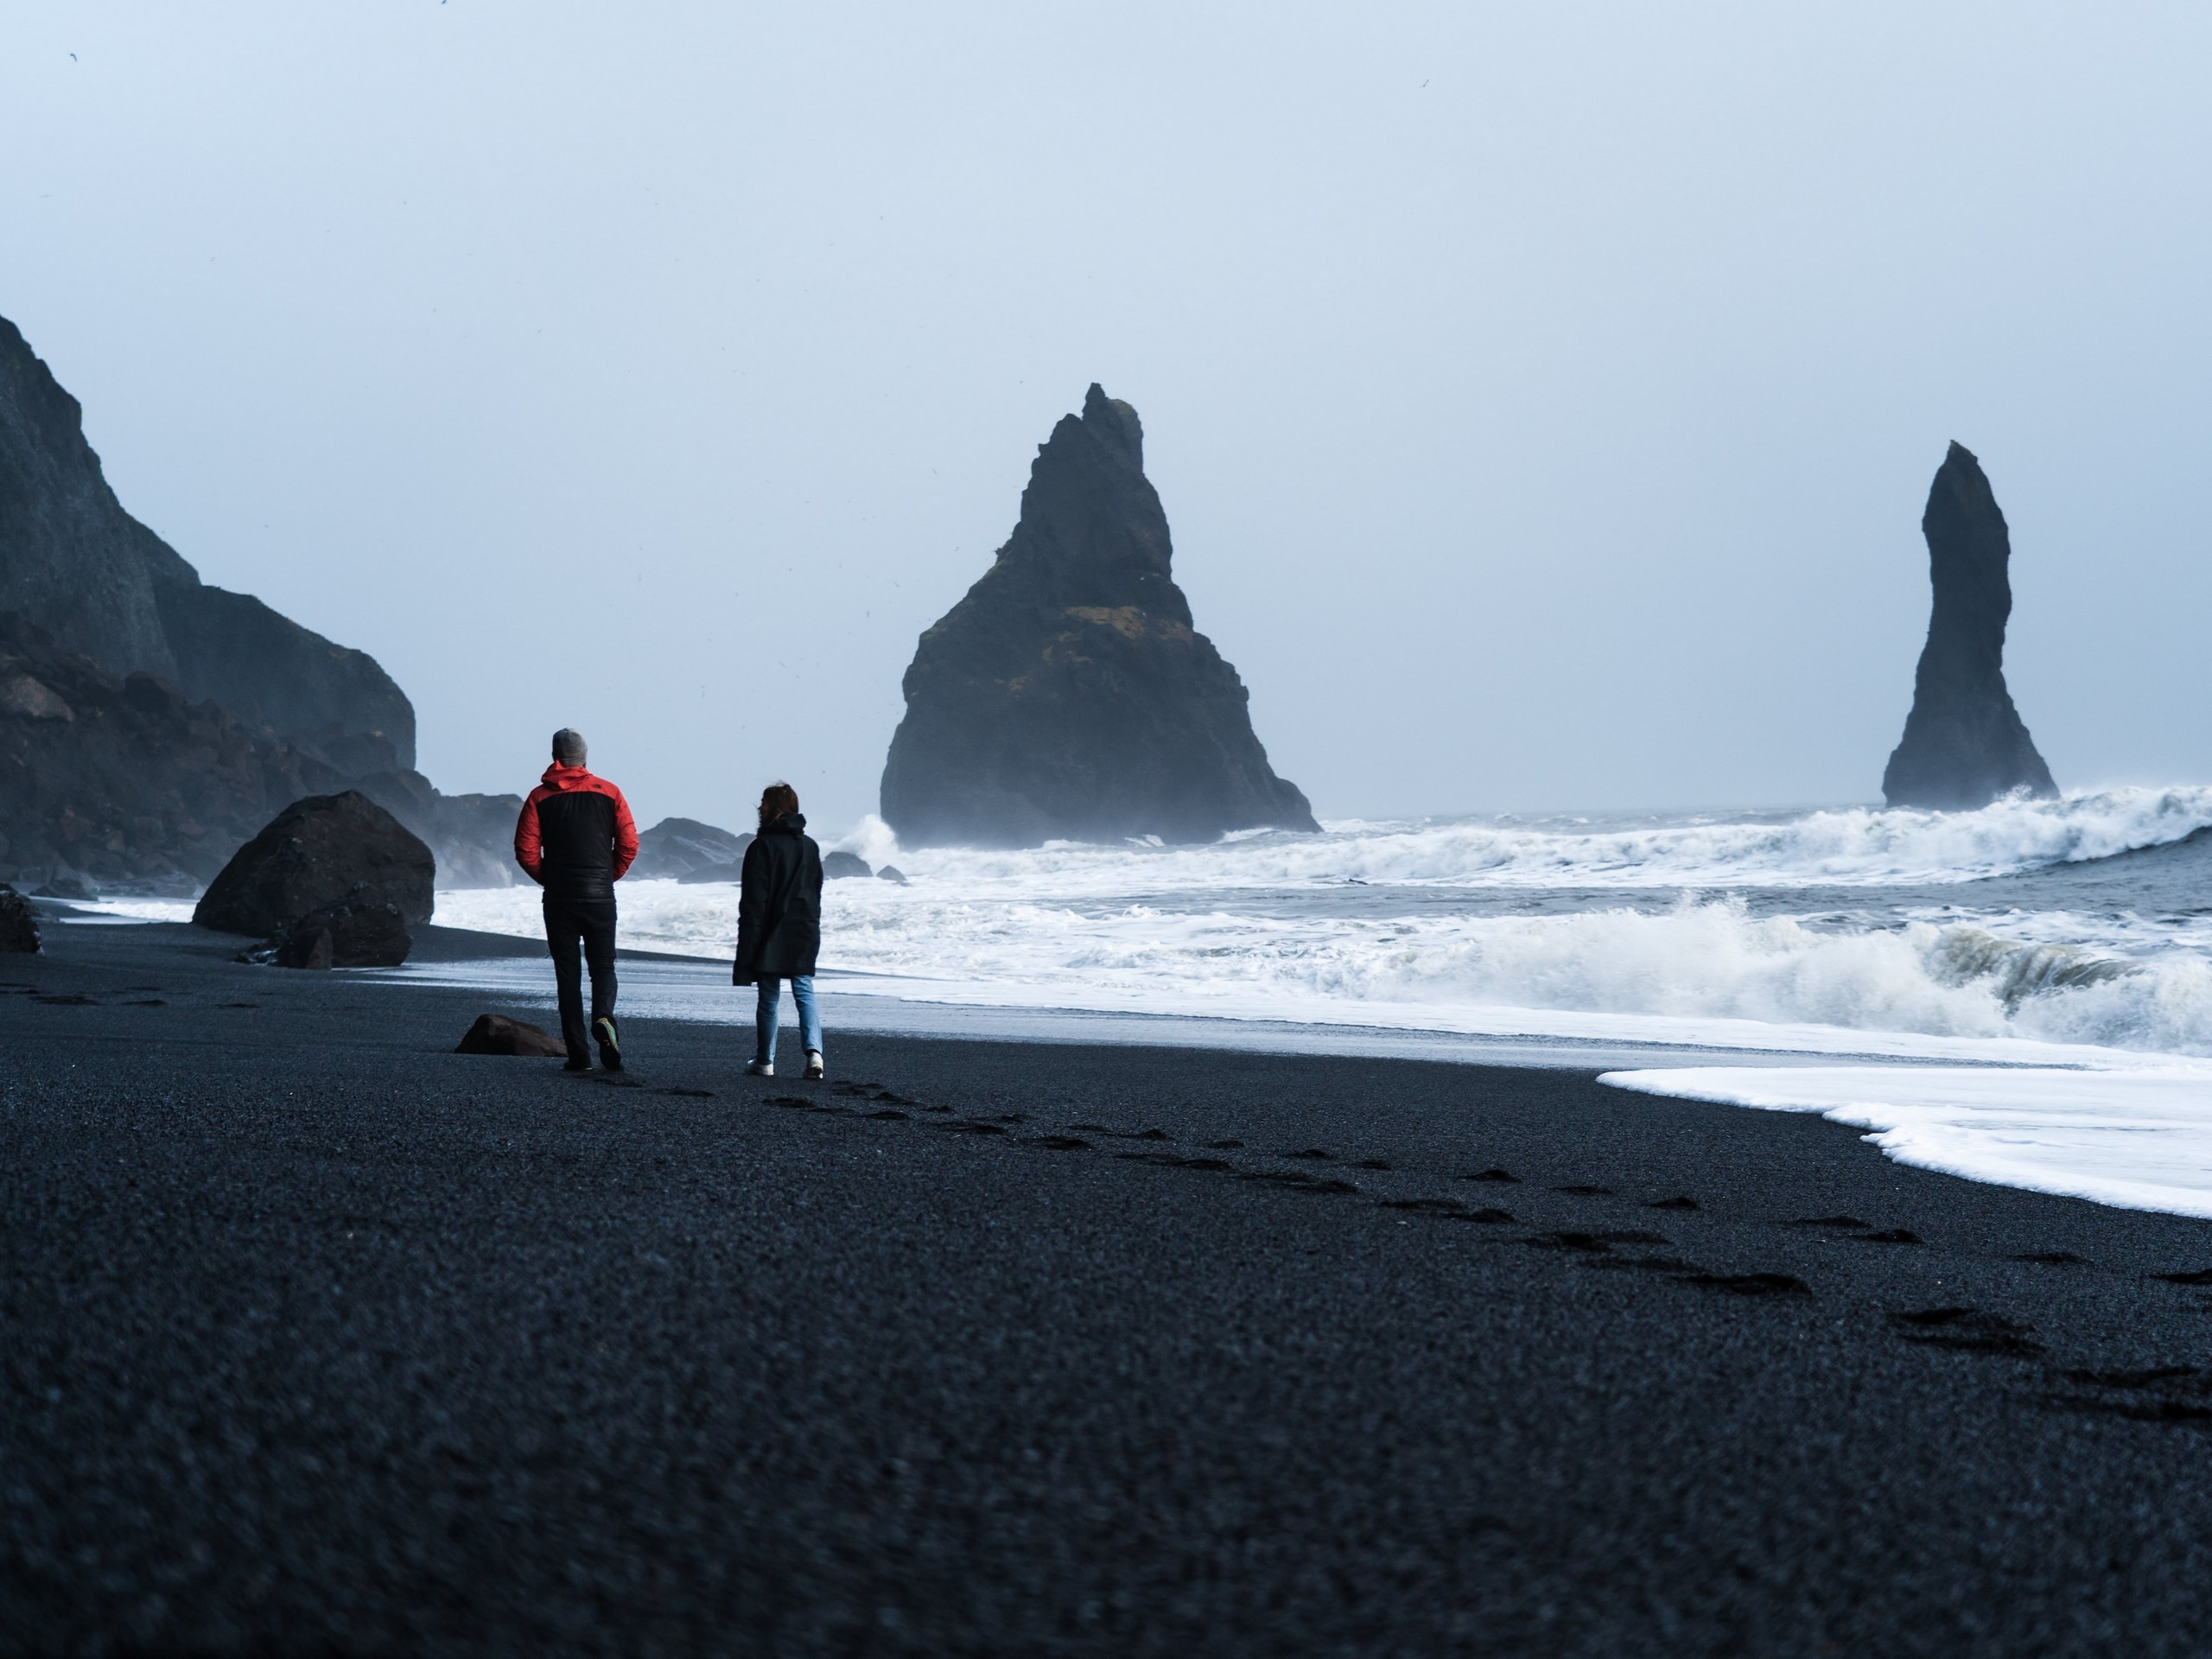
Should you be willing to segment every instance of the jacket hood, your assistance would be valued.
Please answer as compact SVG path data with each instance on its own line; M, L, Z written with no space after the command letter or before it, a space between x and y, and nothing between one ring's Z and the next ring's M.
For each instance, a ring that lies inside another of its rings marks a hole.
M586 766L569 766L556 762L549 766L542 775L540 783L556 791L574 788L593 777Z
M791 833L800 833L804 830L807 820L803 813L794 813L781 816L768 825L765 832L786 831Z

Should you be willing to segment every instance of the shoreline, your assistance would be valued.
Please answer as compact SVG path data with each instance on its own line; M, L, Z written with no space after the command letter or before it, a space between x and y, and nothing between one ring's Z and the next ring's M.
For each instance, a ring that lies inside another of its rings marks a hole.
M1708 1064L1722 1058L1743 1066L1955 1065L1996 1068L2162 1065L2187 1057L2008 1039L1933 1038L1913 1033L1703 1020L1734 1027L1738 1041L1700 1041L1690 1036L1527 1027L1541 1026L1665 1025L1664 1018L1506 1007L1498 1010L1497 1029L1464 1028L1440 1022L1463 1010L1428 1009L1440 1023L1257 1016L1237 1012L1173 1014L1155 1009L970 1000L957 994L902 996L840 987L883 983L882 974L832 967L817 973L817 995L849 1011L844 1027L887 1035L925 1035L932 1031L1007 1040L1160 1044L1275 1052L1434 1058L1466 1064L1620 1069L1642 1065ZM544 963L542 938L431 925L416 929L416 946L403 968L339 970L391 983L443 985L552 1006L551 982L528 965ZM619 961L652 966L624 980L626 1002L635 987L656 1016L709 1024L751 1026L752 1007L727 982L728 957L620 947ZM57 900L34 901L60 925L182 929L180 938L217 938L188 924L78 911Z
M817 976L817 1001L832 1031L927 1039L1192 1048L1289 1057L1427 1060L1457 1065L1587 1071L1609 1087L1758 1110L1811 1113L1856 1130L1895 1161L1954 1177L2157 1212L2212 1219L2212 1064L2181 1057L2035 1045L1942 1044L1933 1052L1854 1052L1845 1040L1822 1049L1726 1047L1303 1021L900 998L844 988L880 984L879 978L831 969ZM346 970L368 982L481 995L550 1025L555 999L541 944L518 937L427 925L413 959L403 969ZM617 951L626 1014L750 1033L753 996L729 985L722 963L629 948ZM211 936L187 925L147 922L139 938L201 949Z

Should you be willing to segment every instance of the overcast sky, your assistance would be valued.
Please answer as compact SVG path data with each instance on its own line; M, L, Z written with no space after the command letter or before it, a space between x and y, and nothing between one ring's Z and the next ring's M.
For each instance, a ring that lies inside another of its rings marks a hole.
M1033 449L1095 378L1139 409L1196 620L1244 676L1261 738L1323 816L1871 800L1903 723L1929 600L1918 514L1949 438L1979 453L2013 528L2012 691L2062 785L2212 779L2204 666L2212 580L2205 516L2212 10L2197 5L1054 6L284 4L0 6L0 305L75 394L123 503L216 582L377 656L416 704L423 769L448 791L526 788L556 724L575 724L639 810L741 823L762 781L787 776L832 832L870 811L914 640L976 578L1012 526Z

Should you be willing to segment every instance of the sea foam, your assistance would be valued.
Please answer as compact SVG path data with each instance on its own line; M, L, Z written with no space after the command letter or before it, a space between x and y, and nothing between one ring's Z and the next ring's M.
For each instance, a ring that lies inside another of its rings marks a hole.
M1856 808L1788 813L1470 818L1439 821L1330 821L1320 836L1251 832L1200 847L1057 843L1027 850L899 849L889 829L871 817L839 844L876 864L893 860L910 876L919 871L974 893L1050 890L1057 894L1344 884L1550 887L1805 886L1955 882L2171 843L2212 823L2212 786L2085 791L2056 800L2008 798L1972 813Z
M2169 952L2132 962L2073 947L2004 940L1977 925L1910 921L1893 927L1829 931L1797 918L1751 916L1739 896L1682 900L1655 912L1620 907L1560 916L1287 917L1141 902L1111 906L957 899L873 883L833 883L825 894L824 965L873 993L955 1002L1335 1022L1424 1023L1443 1030L1558 1032L1557 1021L1513 1019L1510 1010L1586 1014L1580 1033L1736 1047L1757 1040L1742 1027L1796 1027L1785 1046L1803 1046L1802 1028L1829 1028L1836 1052L1863 1052L1864 1034L2037 1041L2212 1055L2212 968L2196 952ZM735 891L648 882L624 894L625 939L633 945L702 956L727 955L735 933ZM535 931L531 894L442 894L440 919L512 933Z
M1770 1109L1813 1112L1868 1132L1865 1138L1899 1162L1966 1178L2130 1207L2212 1217L2212 1066L2173 1066L2137 1070L1959 1068L1891 1065L1759 1069L1719 1067L1646 1070L1605 1074L1599 1081L1645 1093Z
M1254 833L1199 847L1052 845L1020 851L899 848L881 823L868 819L842 844L906 872L906 885L840 880L824 889L824 966L893 996L994 1005L1429 1026L1440 1030L1558 1032L1564 1018L1587 1034L1745 1046L1746 1032L1772 1031L1776 1045L1864 1052L1866 1041L2048 1043L2212 1055L2212 929L2113 913L1974 913L1968 880L2177 842L2212 823L2212 788L2110 789L2052 800L2005 799L1972 814L1847 810L1637 818L1334 823L1319 836ZM643 882L623 886L624 938L634 945L703 957L726 954L735 938L736 893L728 886ZM439 921L524 935L537 931L531 889L441 893ZM1780 895L1821 887L1858 895L1849 914L1774 913ZM1879 889L1905 884L1959 892L1955 916L1891 906ZM1545 913L1547 892L1580 894L1567 914Z

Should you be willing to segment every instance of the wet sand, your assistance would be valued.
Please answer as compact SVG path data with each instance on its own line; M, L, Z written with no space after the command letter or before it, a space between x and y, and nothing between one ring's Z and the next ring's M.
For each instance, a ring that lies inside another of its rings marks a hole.
M1904 1170L1825 1121L1625 1094L1570 1071L1141 1047L830 1036L831 1083L743 1078L741 1030L630 1020L627 1075L567 1077L556 1063L453 1056L480 995L232 964L233 943L185 927L51 926L47 957L0 958L0 1653L2201 1653L2212 1636L2212 1227ZM426 953L479 948L432 931Z

